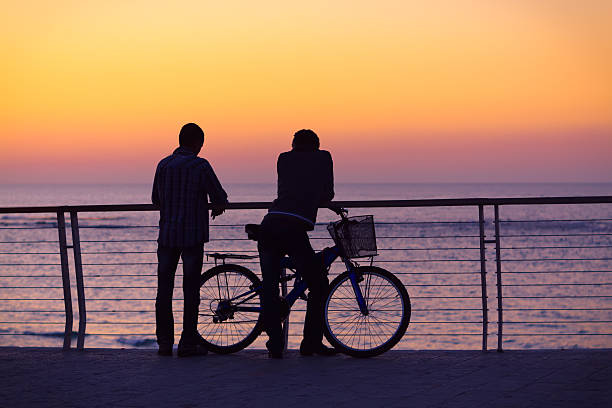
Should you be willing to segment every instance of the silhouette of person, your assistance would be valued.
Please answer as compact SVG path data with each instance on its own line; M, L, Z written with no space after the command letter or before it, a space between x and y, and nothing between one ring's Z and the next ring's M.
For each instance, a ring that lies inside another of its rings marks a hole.
M211 214L213 218L223 213L227 203L227 195L208 161L197 156L204 144L204 132L197 124L187 123L181 129L179 135L179 147L169 156L161 160L157 167L153 184L152 202L160 208L158 247L158 286L155 306L156 312L156 334L160 355L171 356L174 342L174 322L172 308L173 285L179 257L183 259L183 290L184 298L183 329L177 351L180 357L206 354L207 350L197 329L199 302L199 280L203 264L203 244L209 240L208 197L211 203Z
M334 197L333 180L333 163L330 153L319 149L319 138L312 130L303 129L294 134L291 151L280 154L277 162L278 184L278 195L261 224L258 245L263 282L263 316L265 328L269 338L266 344L270 358L281 358L284 345L281 323L281 301L279 296L280 262L283 256L288 255L292 258L298 271L308 285L309 290L303 336L300 348L301 355L310 355L314 354L331 355L336 354L336 350L323 345L323 304L329 283L324 266L317 260L306 231L314 229L318 208L327 203Z

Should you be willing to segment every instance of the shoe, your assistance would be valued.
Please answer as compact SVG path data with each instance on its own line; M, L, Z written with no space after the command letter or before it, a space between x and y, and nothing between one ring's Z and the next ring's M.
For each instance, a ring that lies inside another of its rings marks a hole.
M163 356L172 356L173 354L173 345L171 344L160 344L159 347L158 351L158 355Z
M193 336L186 342L185 337L186 336L182 335L178 345L177 354L180 357L199 356L203 356L208 354L208 348L206 347L204 339L198 334Z
M271 344L269 339L266 343L266 347L268 350L268 357L274 359L282 359L283 357L283 348L281 347L280 349L271 347Z
M323 356L331 356L335 355L339 353L335 348L328 347L321 343L317 346L314 347L306 345L302 340L300 347L300 355L305 356L311 356L315 354Z

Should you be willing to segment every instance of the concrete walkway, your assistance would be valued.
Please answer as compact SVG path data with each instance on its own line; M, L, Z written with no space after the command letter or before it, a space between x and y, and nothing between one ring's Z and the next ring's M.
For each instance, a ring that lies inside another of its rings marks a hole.
M504 353L471 351L392 351L376 358L358 359L343 356L333 357L300 357L294 350L283 360L269 360L263 351L252 350L226 356L215 355L183 359L157 356L153 350L92 349L80 352L46 348L0 348L0 407L320 407L522 407L603 407L612 405L612 350L508 351Z

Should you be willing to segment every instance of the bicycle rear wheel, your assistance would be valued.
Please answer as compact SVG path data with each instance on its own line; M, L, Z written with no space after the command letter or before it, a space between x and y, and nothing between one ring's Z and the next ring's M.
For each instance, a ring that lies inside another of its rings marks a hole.
M259 335L264 327L261 315L261 293L259 289L261 285L261 281L251 270L238 265L227 264L214 267L202 274L200 288L200 309L198 329L210 351L223 354L232 353L243 349L252 343Z
M370 357L386 352L398 343L404 335L409 323L411 312L411 308L409 296L404 286L398 278L388 271L381 268L368 266L356 268L357 276L363 277L358 283L367 306L368 314L363 314L359 308L354 290L351 283L349 272L345 272L336 277L330 284L330 289L325 306L325 321L324 332L327 339L334 347L346 354L356 357Z

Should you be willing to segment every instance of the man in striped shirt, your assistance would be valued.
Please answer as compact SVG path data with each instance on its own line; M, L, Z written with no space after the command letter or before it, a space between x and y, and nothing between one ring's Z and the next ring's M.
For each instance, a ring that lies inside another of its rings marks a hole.
M199 280L203 264L203 244L209 240L208 199L211 203L211 214L213 218L223 213L228 202L226 194L208 161L197 156L203 146L204 134L201 128L192 122L182 126L179 136L179 147L169 156L161 160L157 167L153 185L152 202L160 208L158 247L158 287L156 301L156 334L160 355L172 355L172 348L174 341L174 323L172 309L172 298L174 286L174 278L179 259L183 259L183 290L184 298L183 329L178 348L178 356L202 355L208 353L197 330L199 302Z

